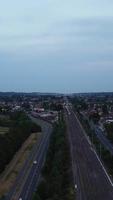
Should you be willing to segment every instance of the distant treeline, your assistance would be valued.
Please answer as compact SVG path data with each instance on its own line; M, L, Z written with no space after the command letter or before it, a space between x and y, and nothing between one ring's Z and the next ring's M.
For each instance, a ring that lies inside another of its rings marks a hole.
M41 131L41 128L35 124L27 117L25 113L21 112L16 112L11 114L10 115L10 120L1 119L0 122L0 126L6 126L10 127L8 132L5 134L1 134L0 137L0 174L4 169L5 167L10 161L16 152L17 151L18 151L24 141L29 137L32 132L37 132Z
M54 130L51 137L50 144L48 151L46 160L44 168L42 171L42 180L38 187L36 192L33 198L33 200L74 200L75 198L74 190L73 185L71 169L71 163L69 147L66 131L66 128L65 123L62 116L61 116L58 124L56 126L55 124Z

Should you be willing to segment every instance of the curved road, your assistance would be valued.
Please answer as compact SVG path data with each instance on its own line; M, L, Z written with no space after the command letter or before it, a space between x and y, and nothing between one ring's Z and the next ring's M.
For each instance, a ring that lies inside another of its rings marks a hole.
M19 198L22 198L22 200L31 200L33 194L36 189L37 186L40 179L41 170L43 166L45 160L48 147L49 143L50 136L52 132L52 125L42 120L30 116L30 117L33 121L41 126L43 134L39 145L37 141L37 143L34 147L31 153L26 161L17 178L14 185L10 191L7 195L5 199L8 200L19 200ZM33 163L33 161L36 161L36 163ZM18 188L19 186L19 190Z

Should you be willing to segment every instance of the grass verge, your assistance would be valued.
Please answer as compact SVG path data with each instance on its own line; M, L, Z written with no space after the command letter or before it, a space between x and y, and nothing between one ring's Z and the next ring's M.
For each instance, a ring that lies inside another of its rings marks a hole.
M37 141L38 140L40 140L41 133L32 133L29 137L24 143L18 152L17 152L12 160L3 172L0 177L0 197L4 195L4 194L8 192L13 185L19 172L28 156L30 153L34 145Z
M59 118L59 122L54 127L54 128L53 132L51 136L50 143L44 167L42 171L42 176L41 181L33 198L33 200L73 200L75 199L75 195L74 191L72 178L71 174L72 174L70 154L69 145L67 136L66 131L66 126L63 117L62 113Z

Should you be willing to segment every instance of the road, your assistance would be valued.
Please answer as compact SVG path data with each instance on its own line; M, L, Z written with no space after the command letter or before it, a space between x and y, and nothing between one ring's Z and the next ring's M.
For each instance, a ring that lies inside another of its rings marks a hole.
M98 126L95 126L95 133L97 136L99 140L104 146L111 154L112 156L113 154L113 146L109 140L108 140L104 134L99 128Z
M68 106L68 110L66 106L66 117L68 132L71 150L72 161L72 165L74 181L76 193L76 199L79 200L113 200L113 186L112 182L105 169L103 165L99 159L96 153L88 139L84 131L71 106Z
M7 194L6 199L7 200L19 200L19 198L22 198L22 200L31 200L33 194L36 189L37 186L40 179L41 170L43 166L46 156L47 150L49 143L49 139L52 131L52 127L50 124L39 119L33 118L31 115L30 117L33 121L41 126L43 134L39 145L37 141L37 143L29 156L20 172L14 185L9 193ZM33 161L37 161L36 165L35 163L34 165ZM32 163L32 164L29 163L33 162ZM19 192L17 191L19 190ZM19 186L19 189L18 188Z
M97 137L100 142L105 148L106 149L111 153L112 156L113 154L113 145L110 141L109 138L108 140L104 132L100 129L99 125L95 125L94 123L90 121L88 117L82 112L80 113L83 115L84 119L88 120L88 122L90 126L93 131L93 133L92 134L96 134ZM92 139L93 139L93 135L92 135Z

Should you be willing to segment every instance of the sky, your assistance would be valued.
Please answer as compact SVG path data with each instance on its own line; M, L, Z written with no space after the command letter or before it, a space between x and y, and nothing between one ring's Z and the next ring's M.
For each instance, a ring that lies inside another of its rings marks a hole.
M65 93L78 92L94 92L113 91L113 1L111 0L57 0L18 0L20 1L12 0L0 1L0 91L31 92L61 92Z

